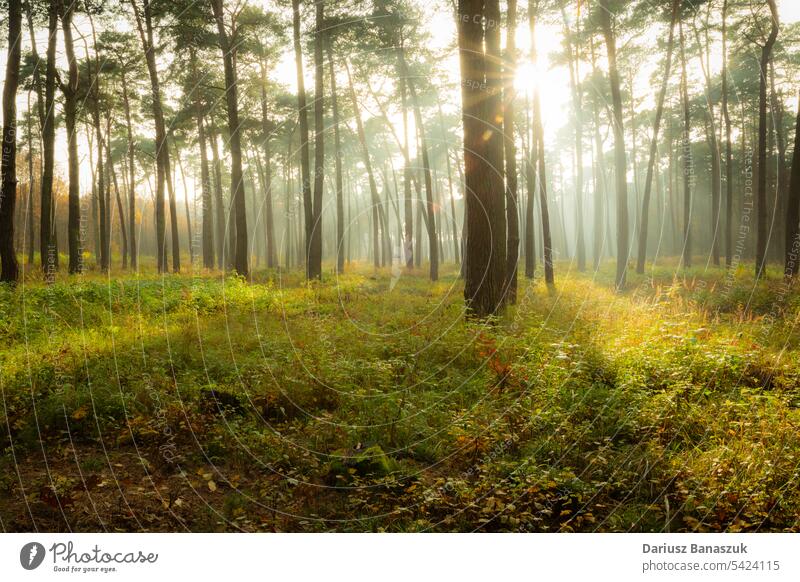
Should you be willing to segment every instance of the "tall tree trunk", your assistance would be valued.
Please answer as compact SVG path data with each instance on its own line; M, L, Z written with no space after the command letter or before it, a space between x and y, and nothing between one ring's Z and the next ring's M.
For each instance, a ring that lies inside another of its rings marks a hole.
M767 165L767 78L772 49L779 33L779 20L775 0L767 0L771 15L771 28L770 33L761 51L760 64L758 145L757 160L757 239L755 273L757 280L761 276L766 265L766 251L769 234L767 230L767 207L766 203Z
M515 135L515 101L516 97L514 85L517 65L516 33L517 21L517 0L508 0L507 7L507 30L504 93L504 114L503 125L506 183L506 220L507 230L506 253L506 301L511 304L515 304L517 299L517 286L519 255L518 187Z
M189 206L188 195L189 191L183 166L179 151L176 145L175 152L175 157L181 177L181 180L184 192L184 197L185 217L187 228L188 246L190 254L190 264L194 266L195 258L194 239L193 230Z
M68 168L69 179L68 190L68 229L69 273L74 274L82 271L82 261L80 243L80 184L76 118L77 114L78 88L79 77L77 60L75 56L72 28L72 23L74 4L64 4L61 16L65 50L68 63L68 76L67 83L61 85L64 96L64 116L67 134Z
M230 42L225 26L222 0L213 0L212 5L217 25L220 46L223 58L229 131L230 135L229 144L231 155L231 211L235 216L235 227L236 231L235 248L231 250L234 260L234 267L239 275L247 277L249 273L247 225L244 181L243 177L241 141L238 105L238 94L235 58L235 44ZM235 39L235 21L234 24L234 41Z
M664 78L657 102L656 113L650 145L649 158L642 204L638 245L638 254L636 272L640 274L644 273L644 268L646 259L649 216L649 206L658 150L658 139L668 85L671 74L672 58L674 47L674 30L678 18L681 0L672 0L672 7L670 27L667 49Z
M227 233L225 218L225 209L222 191L222 169L218 146L218 130L213 126L209 130L209 135L211 142L214 185L215 208L216 214L215 228L216 236L215 241L216 245L217 267L221 270L227 268L229 250L225 234Z
M120 190L114 166L111 148L110 144L111 140L111 124L110 109L106 108L106 133L107 137L106 144L106 150L108 169L111 178L117 204L118 214L120 225L120 231L122 239L122 268L127 270L128 244L127 230L125 220L124 209L120 193ZM109 222L109 233L111 231Z
M170 231L171 245L173 264L173 273L179 273L181 268L180 259L180 239L178 225L178 214L174 183L176 179L171 169L171 161L168 153L163 155L163 159L164 172L170 213ZM164 147L168 150L168 138L164 143Z
M110 227L108 219L109 214L107 210L108 204L107 186L105 178L105 166L104 162L105 156L100 114L99 80L96 76L91 85L94 89L94 103L92 107L92 117L96 138L97 167L96 172L98 204L100 235L100 260L99 267L102 272L107 272L110 266Z
M534 276L536 265L536 256L535 233L534 229L536 181L536 163L535 154L537 145L533 142L533 131L531 122L529 101L526 94L526 140L525 163L525 173L527 197L525 211L525 277L531 280Z
M449 144L445 141L444 145L448 184L449 198L451 213L451 235L453 240L454 260L455 264L460 264L460 246L458 238L458 231L456 217L455 201ZM447 139L445 129L443 116L440 102L438 108L440 123L440 128L445 140ZM398 215L398 221L400 220Z
M324 71L323 50L325 25L324 20L324 10L325 0L315 0L315 24L314 47L315 83L314 116L315 121L314 132L315 161L314 166L314 185L312 211L312 226L311 239L309 245L309 259L307 271L309 279L322 279L322 201L324 189L324 164L325 160L324 139Z
M732 127L728 104L728 63L727 40L727 22L728 0L724 0L722 11L722 72L721 105L725 128L725 187L726 191L725 224L725 257L726 267L730 268L732 264L733 250L733 182L732 153Z
M299 112L301 165L302 176L301 187L304 213L306 250L304 259L306 264L306 276L311 279L308 267L313 225L313 209L311 189L309 133L308 120L308 112L303 69L303 60L300 35L300 14L299 10L300 0L292 0L293 20L293 34L298 94L298 108Z
M153 31L150 0L142 0L144 23L136 0L129 0L133 9L150 79L152 101L151 105L154 119L156 138L156 166L157 174L155 204L155 232L158 273L167 272L167 263L165 239L165 222L164 193L165 185L169 180L169 157L165 124L161 100L161 92L155 58L155 49L153 45ZM173 254L173 263L176 258Z
M10 0L8 6L8 49L3 94L2 163L0 167L0 281L15 283L19 276L19 269L14 242L14 216L15 212L17 179L16 171L16 96L18 87L21 56L22 26L21 0Z
M287 141L286 161L284 167L284 179L285 189L284 194L285 198L284 207L284 244L285 250L284 265L287 270L291 269L292 265L292 242L293 237L292 232L292 203L291 196L293 184L292 183L292 147L294 132L294 128L289 135Z
M692 256L691 217L692 207L692 194L691 190L694 169L691 148L691 123L690 108L688 93L688 83L685 52L685 41L683 29L683 23L681 19L679 23L680 33L681 75L681 89L684 127L683 125L683 137L681 143L682 150L683 168L684 201L683 210L683 236L682 263L685 268L691 268Z
M207 269L214 269L214 226L212 196L212 189L208 158L206 130L204 117L198 99L195 103L198 131L198 143L200 151L202 194L202 244L203 266ZM195 56L193 55L193 64Z
M274 231L272 179L272 167L270 143L271 139L271 132L268 114L267 89L267 74L266 57L260 60L261 88L261 116L265 162L265 184L264 203L266 207L265 218L265 237L267 260L267 267L271 269L277 266Z
M48 38L47 59L45 79L45 115L42 129L43 151L43 166L40 213L40 259L46 282L52 282L58 266L58 260L53 217L53 204L55 124L56 50L58 18L57 11L58 0L50 0L48 11Z
M136 190L135 167L135 144L133 135L127 77L123 71L122 78L123 104L125 117L127 140L128 186L128 223L130 266L133 271L137 271L138 267L138 252L136 232Z
M719 240L720 212L721 177L720 156L715 115L712 97L712 84L709 55L710 51L709 47L710 43L708 33L709 17L706 21L705 44L705 50L695 21L693 19L693 26L698 46L698 58L705 81L705 96L707 111L707 139L711 156L711 234L712 238L711 245L712 258L715 266L719 266L720 260ZM709 3L708 9L709 13L711 6Z
M458 0L458 36L460 59L466 195L465 228L467 235L465 259L465 300L471 312L479 318L495 314L502 306L506 265L504 215L503 144L502 132L498 124L502 119L501 79L498 71L499 47L499 3L495 0Z
M85 130L88 148L89 166L91 169L91 205L94 253L96 266L100 264L100 258L101 246L99 217L97 187L96 176L97 178L97 171L94 162L94 136L92 127L89 120L85 119Z
M426 200L427 208L425 212L427 218L426 222L429 246L429 276L432 281L438 280L438 266L439 262L438 249L438 243L433 196L433 188L427 141L419 101L414 83L410 75L408 67L403 55L403 68L414 111L416 128L419 140L422 161L422 165L426 194Z
M533 107L533 147L536 153L531 155L537 160L538 183L540 198L540 205L542 236L543 260L546 285L554 285L553 251L548 199L547 198L547 179L540 93L538 83L534 90ZM531 43L531 60L535 70L538 66L538 59L535 29L538 16L538 0L529 0L529 23Z
M373 264L377 269L380 265L380 252L379 235L380 223L379 210L380 202L364 129L359 105L357 101L349 65L345 61L345 66L348 78L350 98L355 117L357 129L357 135L361 148L364 162L368 177L371 198L372 214L372 236Z
M29 90L27 104L27 114L26 118L27 122L28 146L28 161L29 187L26 212L26 229L27 265L32 266L34 262L35 245L34 238L34 183L33 144L33 131L31 121L30 92Z
M784 132L784 112L783 96L775 90L775 69L774 62L770 62L770 98L772 113L770 117L773 122L777 149L777 168L775 193L777 198L773 216L786 216L789 181L789 172L786 161L787 141L788 137ZM785 239L785 221L776 220L773 218L772 228L774 228L772 239L779 244L773 245L779 248L781 238Z
M800 216L800 97L798 103L798 111L795 129L794 151L793 155L787 205L785 252L785 276L790 277L795 277L798 271L798 255L800 255L800 237L798 237Z
M342 273L344 269L345 256L344 239L344 215L343 192L342 157L340 129L340 116L339 111L335 67L334 63L333 38L326 43L328 56L331 98L331 103L333 115L333 121L335 156L336 221L336 235L337 273Z
M403 145L403 150L405 162L404 167L404 250L406 267L410 269L414 267L413 212L411 190L411 184L412 174L409 157L409 141L408 104L407 87L408 81L401 65L399 82L400 88L404 138ZM404 50L402 38L398 50L398 63L404 62L402 55Z
M616 57L616 40L611 21L611 14L609 10L609 0L600 0L600 8L599 13L608 55L609 73L611 89L613 110L613 125L615 140L615 169L616 191L617 237L617 255L616 286L618 290L624 288L626 281L627 262L629 253L628 236L628 211L626 174L627 170L624 134L623 114L619 75Z
M593 166L594 176L594 213L593 228L594 232L593 257L593 265L595 272L599 269L603 256L606 240L606 231L604 227L604 211L607 207L606 202L606 175L605 158L603 150L603 142L600 132L600 116L597 100L593 99L592 104L594 143L595 158ZM594 75L598 74L594 41L590 37L590 49L592 70Z
M565 25L565 37L567 41L570 81L575 112L575 154L576 162L575 183L577 224L576 225L576 255L578 271L583 272L586 266L584 228L583 221L583 197L584 179L583 156L583 93L580 75L580 41L577 39L581 33L580 28L580 21L576 22L574 54L571 40L572 34L567 23L566 13L562 7L562 14Z

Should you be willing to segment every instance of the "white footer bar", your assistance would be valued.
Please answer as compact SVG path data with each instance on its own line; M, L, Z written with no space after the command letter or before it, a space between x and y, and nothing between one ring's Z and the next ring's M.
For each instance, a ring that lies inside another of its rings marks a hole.
M384 534L380 535L358 534L1 534L0 539L0 580L148 580L193 581L204 580L240 582L242 576L257 576L258 580L322 580L330 582L445 580L586 580L591 582L637 580L734 580L767 581L800 580L800 534Z

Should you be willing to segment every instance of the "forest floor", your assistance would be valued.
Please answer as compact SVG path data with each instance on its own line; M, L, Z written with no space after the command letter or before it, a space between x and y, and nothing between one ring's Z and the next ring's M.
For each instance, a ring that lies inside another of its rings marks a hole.
M631 278L624 294L612 291L613 264L604 265L598 274L581 274L558 264L555 290L521 278L518 305L490 324L464 319L462 287L452 266L435 285L417 272L355 266L339 278L327 271L323 284L304 284L301 273L257 272L255 284L215 274L158 277L154 273L105 278L96 273L50 286L29 282L15 289L0 288L0 529L7 531L734 531L800 530L800 293L785 286L777 270L754 288L750 264L728 277L719 267L678 273L669 264Z

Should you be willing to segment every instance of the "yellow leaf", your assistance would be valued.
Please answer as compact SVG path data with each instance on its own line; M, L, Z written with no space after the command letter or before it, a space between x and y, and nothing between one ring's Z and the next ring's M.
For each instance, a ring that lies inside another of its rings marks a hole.
M215 492L217 490L217 486L215 482L213 480L209 480L207 483L208 488L211 492Z
M75 410L72 415L72 418L77 421L81 420L87 416L88 412L88 405L83 405Z

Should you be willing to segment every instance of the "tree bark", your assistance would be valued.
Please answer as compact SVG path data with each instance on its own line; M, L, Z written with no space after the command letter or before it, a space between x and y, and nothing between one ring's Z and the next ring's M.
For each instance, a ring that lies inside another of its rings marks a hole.
M216 239L215 237L217 260L217 267L221 270L226 268L229 261L228 256L230 252L228 243L225 235L227 231L225 217L225 209L222 191L222 169L218 146L218 130L212 126L209 132L211 142L212 156L212 163L214 178L214 189L216 217L215 225Z
M663 83L658 98L652 136L650 145L649 158L642 202L638 247L638 254L636 272L640 274L644 273L644 268L646 259L649 218L649 206L657 157L659 132L664 109L664 105L669 81L671 75L672 59L674 47L674 31L682 0L672 0L672 10Z
M164 193L165 185L169 180L169 155L167 145L167 138L161 99L161 92L155 58L150 0L142 0L144 23L136 0L130 0L133 9L150 79L152 100L152 109L154 120L156 136L156 166L157 174L155 204L155 225L157 264L158 272L162 273L168 270L167 263L165 239L165 222ZM180 258L173 255L173 263Z
M314 131L314 186L312 206L312 225L311 238L309 246L309 258L307 271L309 279L322 279L322 203L324 188L324 164L325 160L324 141L324 73L323 48L324 40L324 10L325 0L315 0L314 64L315 68Z
M537 161L538 182L542 231L544 273L546 285L554 286L554 272L553 259L552 236L547 195L547 180L540 93L538 83L534 90L533 117L533 147L535 151L533 155ZM529 0L529 23L531 42L531 60L535 71L538 67L538 53L537 55L535 29L538 16L538 0Z
M361 147L363 159L367 173L371 197L372 215L372 236L373 264L376 269L380 266L380 245L379 240L380 220L379 211L380 201L369 152L362 120L360 108L357 101L349 65L345 61L345 66L348 78L350 96L357 127L357 136Z
M767 81L768 69L772 50L779 32L779 20L775 0L767 0L771 16L771 28L770 33L761 51L760 63L758 145L757 160L757 235L755 273L756 279L760 278L766 266L766 248L769 235L767 228L766 181L767 175Z
M600 0L600 8L599 13L608 55L608 59L613 111L613 125L615 140L615 177L616 181L617 249L616 287L619 291L625 286L629 250L628 241L628 230L627 173L622 102L616 51L616 39L612 26L609 8L609 0Z
M514 85L517 66L516 32L517 22L517 0L507 0L507 31L504 85L504 113L503 126L506 184L506 222L507 228L505 276L506 280L506 301L513 305L517 300L519 249L518 192L515 134L515 101L516 97Z
M427 208L425 214L427 218L426 224L429 244L429 275L432 282L438 280L438 268L439 262L438 243L433 195L432 179L427 142L419 101L414 83L410 75L407 64L403 56L402 64L414 111L416 128L419 140L422 161L422 165L426 194L426 202Z
M303 60L300 36L300 14L299 10L300 0L292 0L293 20L293 34L298 94L298 108L299 112L301 165L302 179L301 186L305 224L305 238L306 250L304 259L306 266L306 272L307 278L311 278L309 263L309 258L314 219L311 189L309 132L308 121L308 112L303 69Z
M499 3L495 0L458 0L458 37L460 58L466 199L465 224L466 237L464 297L468 308L477 318L495 314L502 307L506 268L503 166L503 141L501 128L497 125L502 122L502 80L498 74L499 46Z
M107 134L106 147L107 161L109 173L111 177L116 199L122 240L122 268L127 269L128 247L128 243L127 230L125 220L124 209L120 193L120 190L113 162L112 152L110 147L111 137L111 124L110 109L106 109L106 136Z
M54 279L55 272L58 268L58 260L53 213L53 203L55 124L56 50L58 18L57 13L57 0L50 0L48 12L48 37L47 60L45 78L45 113L42 131L43 149L43 165L40 213L40 257L41 265L46 281L51 283Z
M271 151L270 145L271 135L268 114L267 89L267 70L265 56L260 62L261 84L261 116L265 162L265 185L264 202L266 207L265 216L265 237L267 260L267 267L271 269L277 266L274 231Z
M333 122L335 157L336 223L336 239L337 273L342 273L344 269L345 256L344 239L344 215L343 192L342 157L340 129L340 116L339 111L333 46L332 37L326 44L328 56L332 111L333 115Z
M688 93L688 83L685 52L685 41L683 29L683 21L679 20L680 36L681 74L681 88L683 115L683 136L681 142L682 151L684 199L683 210L683 232L682 263L685 268L691 268L692 258L691 216L692 206L692 194L691 189L694 169L691 148L691 123L690 108Z
M800 254L800 241L798 223L800 219L800 97L798 103L798 112L795 129L794 149L787 205L787 216L785 250L785 276L790 277L795 277L798 271L798 254Z
M575 187L577 212L576 255L578 271L583 272L586 267L584 228L583 221L583 195L584 179L583 156L583 92L580 74L580 41L576 40L574 44L574 56L571 38L572 34L567 24L566 13L562 7L562 13L565 26L565 36L567 43L566 47L568 54L570 81L575 112L575 156L576 160ZM577 21L575 35L580 35L580 23Z
M77 139L78 135L76 122L77 110L79 74L77 60L75 56L72 27L74 4L63 3L61 17L65 51L68 63L68 76L67 83L60 86L64 95L64 116L67 134L68 168L68 237L69 265L68 269L70 274L79 273L82 269L82 261L80 245L80 185L78 147Z
M3 95L2 163L0 167L1 176L0 181L0 282L16 283L19 276L19 269L14 242L14 216L16 205L16 190L17 184L16 165L16 96L18 88L21 56L22 26L21 0L9 0L8 9L8 48Z
M229 38L224 23L223 4L222 0L213 0L212 5L217 25L220 46L223 58L229 133L229 147L231 154L231 211L235 216L235 248L231 250L234 260L234 266L238 274L244 277L248 276L249 272L247 224L244 181L243 177L241 139L238 106L238 94L235 58L235 30L233 44Z
M726 198L725 217L725 259L726 267L730 268L732 264L733 250L733 179L732 156L732 127L728 104L728 65L727 42L727 22L728 0L724 0L722 11L722 72L721 105L725 128L725 178Z
M127 77L124 72L121 77L122 83L123 99L123 103L125 118L128 150L127 148L128 166L128 201L129 205L128 214L128 230L130 266L133 271L137 271L138 267L138 252L136 232L136 190L135 167L135 144L133 135Z

